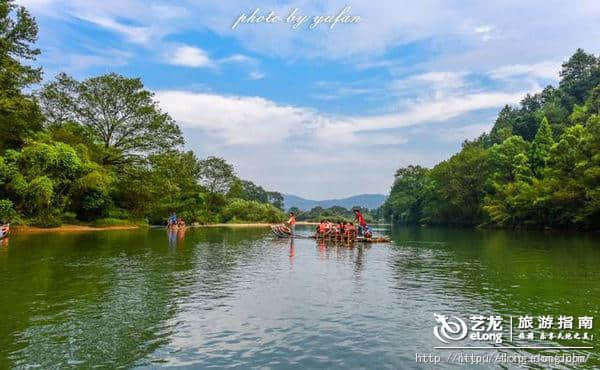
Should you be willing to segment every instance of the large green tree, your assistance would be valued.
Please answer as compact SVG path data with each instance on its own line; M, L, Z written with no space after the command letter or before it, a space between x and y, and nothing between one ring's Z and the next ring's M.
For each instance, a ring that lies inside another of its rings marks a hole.
M383 206L384 212L387 217L397 221L412 223L419 222L422 217L422 213L424 190L426 185L428 170L420 166L410 166L398 169L395 174L395 178L390 195Z
M231 186L236 179L234 168L225 159L217 157L211 156L200 161L199 178L201 184L211 193L225 194L229 191Z
M65 74L59 74L54 81L45 85L39 95L41 104L49 126L58 126L71 122L75 122L86 127L93 136L105 149L102 160L103 164L121 163L131 159L137 159L141 156L174 149L183 143L183 138L179 128L171 117L160 109L151 92L145 89L140 78L129 78L113 73L90 78L80 82Z
M26 138L31 136L34 132L41 129L43 117L35 100L27 94L22 93L24 89L41 80L41 68L37 68L24 64L25 61L34 60L41 51L33 46L37 38L38 29L35 20L24 7L19 7L10 0L1 0L0 5L0 139L0 152L9 148L17 148L21 146Z

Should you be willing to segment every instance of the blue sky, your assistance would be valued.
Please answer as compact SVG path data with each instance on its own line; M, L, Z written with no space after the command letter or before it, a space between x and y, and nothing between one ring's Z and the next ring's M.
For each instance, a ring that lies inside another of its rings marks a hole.
M347 196L360 193L388 193L396 168L411 164L431 166L459 150L462 141L488 131L502 105L518 103L524 94L538 91L548 84L556 84L561 63L579 47L597 54L600 47L600 4L596 1L388 1L281 1L47 0L18 0L39 19L41 56L38 61L44 67L46 80L62 70L80 79L112 71L140 78L183 129L188 147L200 157L217 154L234 164L239 175L269 189L316 199ZM354 24L338 24L332 29L322 25L310 30L307 24L294 30L282 21L274 24L240 24L235 30L230 27L239 16L259 8L259 15L272 11L285 18L294 8L307 17L338 14L346 5L360 21Z

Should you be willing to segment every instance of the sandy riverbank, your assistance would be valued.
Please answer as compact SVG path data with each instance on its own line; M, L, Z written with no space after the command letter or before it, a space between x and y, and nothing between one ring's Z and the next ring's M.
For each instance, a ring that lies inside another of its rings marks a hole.
M29 226L11 226L11 233L17 234L38 233L63 233L86 232L99 231L122 230L133 230L141 228L135 225L111 226L101 227L97 227L82 225L62 225L62 226L50 228L44 228ZM248 228L269 227L274 224L266 223L222 223L218 224L213 224L190 226L187 228L227 227L236 228ZM309 222L297 222L297 225L316 225L319 223Z
M83 225L62 225L62 226L50 228L44 228L28 226L11 226L11 233L19 234L32 233L46 233L50 232L59 233L86 232L95 231L120 230L128 230L139 229L139 226L131 225L116 226L96 227L89 226Z

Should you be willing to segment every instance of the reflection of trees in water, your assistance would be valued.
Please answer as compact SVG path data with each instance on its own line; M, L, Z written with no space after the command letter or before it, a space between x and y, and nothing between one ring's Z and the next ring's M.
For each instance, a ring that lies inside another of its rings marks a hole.
M165 233L145 232L118 232L63 235L40 235L24 236L18 243L13 241L10 252L4 260L2 276L20 277L3 281L3 291L16 296L2 307L2 317L10 319L10 325L5 325L0 336L8 363L0 365L15 366L26 364L38 364L43 367L72 364L93 364L130 366L165 343L174 327L166 322L175 315L176 300L188 293L182 288L187 282L185 276L194 270L194 260L189 249L174 257L165 248Z
M487 307L494 313L502 315L542 315L546 314L579 316L598 314L600 303L600 272L597 267L600 256L598 237L588 234L579 234L482 230L419 228L415 229L401 228L393 230L393 238L397 244L388 262L393 270L400 294L405 294L408 290L425 292L431 299L446 300L450 297L471 303L477 307ZM461 303L454 301L447 309L457 310ZM470 312L455 312L466 315Z
M600 258L600 250L592 246L599 241L594 237L589 235L552 234L533 232L515 232L495 230L429 229L405 230L394 233L393 237L402 247L393 262L399 274L428 274L441 281L446 281L445 289L462 289L464 293L486 295L495 294L494 300L506 307L531 303L538 307L541 302L557 303L568 295L571 306L577 303L582 307L590 307L589 299L579 294L574 294L573 288L586 284L596 292L596 297L600 297L600 286L592 283L600 281L600 272L597 268L597 262ZM403 243L402 240L415 240L423 243ZM428 244L427 241L438 242L446 242Z
M22 236L1 258L3 292L9 305L0 305L1 316L10 320L1 322L0 341L4 359L10 358L7 363L0 362L1 367L38 363L43 366L72 363L131 366L166 343L176 324L168 322L175 317L177 305L181 302L187 302L194 293L207 302L230 295L234 272L240 260L248 258L258 259L257 253L253 253L266 233L262 230L199 229L189 230L182 241L175 232L173 237L163 229L136 232L115 232L61 235L57 234ZM19 336L18 342L11 334Z

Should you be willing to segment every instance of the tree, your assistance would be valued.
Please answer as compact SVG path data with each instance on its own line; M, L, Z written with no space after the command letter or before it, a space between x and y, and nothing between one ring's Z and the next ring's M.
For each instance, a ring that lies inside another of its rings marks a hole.
M284 208L284 198L282 194L278 192L273 191L269 191L271 192L268 192L268 202L277 208L281 210L285 209Z
M43 119L39 108L35 100L31 97L22 93L23 89L41 80L41 68L36 68L23 64L23 60L34 60L40 53L39 49L33 48L32 44L36 42L38 29L35 20L24 7L18 7L10 0L2 0L0 4L0 133L0 152L10 148L17 148L21 146L26 138L32 135L32 133L41 129Z
M193 212L200 209L204 210L205 206L202 196L205 191L198 183L200 176L200 163L193 152L170 151L151 155L148 159L148 167L134 167L119 177L114 196L117 206L131 210L139 217L148 217L152 223L162 223L171 212L185 213L186 222L200 221L201 215Z
M81 158L75 150L67 144L55 142L48 143L40 142L30 142L19 151L11 150L6 151L0 162L0 181L0 189L15 205L16 210L22 214L30 217L45 220L56 219L71 206L78 181L90 171L90 165L86 160Z
M232 184L227 194L227 197L230 198L246 199L246 194L245 196L244 188L242 182L242 180L236 178L232 183Z
M151 92L145 90L140 78L128 78L114 73L87 79L80 82L62 73L57 76L55 81L45 85L39 95L43 110L50 126L62 125L68 122L75 122L86 127L95 138L107 150L102 161L103 165L121 163L126 160L139 158L140 155L157 153L163 151L172 150L184 142L180 129L169 115L161 111Z
M232 184L236 178L233 166L226 162L226 160L218 157L211 156L199 162L199 178L200 182L210 193L225 194L228 192Z
M550 151L554 143L552 132L547 118L544 117L539 127L530 149L529 160L531 165L531 169L535 175L539 176L545 167L550 154Z
M428 169L418 166L410 166L398 169L396 172L390 195L383 206L386 216L395 220L410 223L417 223L422 219L423 193L427 180Z
M560 72L561 81L559 87L565 94L565 102L566 106L570 111L574 104L583 104L587 97L588 92L594 87L600 85L600 61L592 54L587 54L583 49L577 49L577 51L570 57L568 61L562 64L562 69Z
M424 189L423 221L427 222L436 223L476 225L483 221L483 213L480 206L486 190L485 185L489 175L489 164L488 160L489 152L480 146L469 145L449 159L435 166L428 174L428 180Z
M514 109L507 105L499 112L499 113L495 123L490 133L490 144L497 144L503 142L507 138L513 135L513 128L515 124L517 113Z

